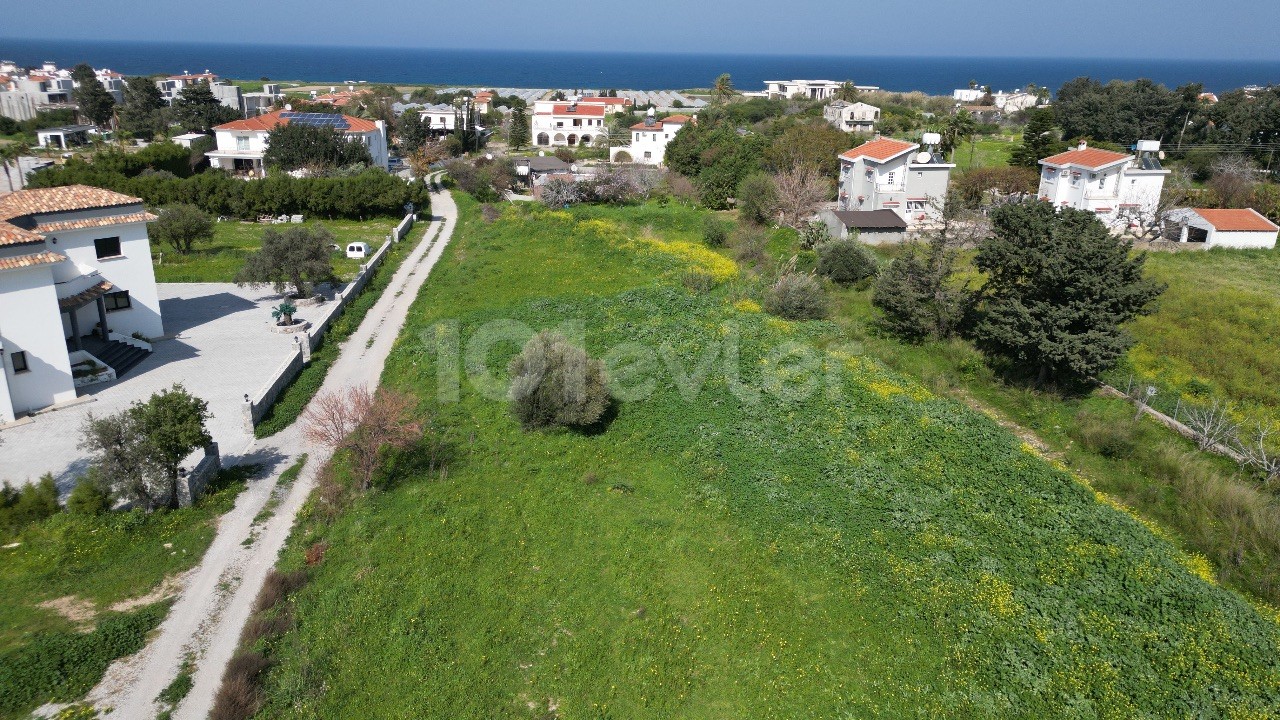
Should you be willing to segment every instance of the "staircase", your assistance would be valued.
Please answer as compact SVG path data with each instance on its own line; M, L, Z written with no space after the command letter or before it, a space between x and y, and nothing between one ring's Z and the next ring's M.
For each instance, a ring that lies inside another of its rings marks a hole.
M146 350L116 341L103 341L97 338L86 337L82 339L84 349L93 355L103 363L115 370L117 378L123 377L126 373L145 359L150 353Z

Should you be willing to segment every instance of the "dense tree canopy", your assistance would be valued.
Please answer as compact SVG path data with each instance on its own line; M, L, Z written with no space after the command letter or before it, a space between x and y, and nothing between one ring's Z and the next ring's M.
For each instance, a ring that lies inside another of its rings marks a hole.
M1083 137L1117 144L1126 147L1141 139L1161 139L1171 141L1178 137L1186 116L1197 112L1202 85L1190 84L1172 90L1146 79L1131 81L1115 81L1105 84L1088 77L1080 77L1065 83L1059 90L1054 105L1058 124L1062 127L1064 137L1069 140Z
M277 293L291 291L294 297L307 297L316 284L330 281L334 278L331 250L334 240L333 234L323 225L291 226L284 230L269 228L264 232L262 248L250 255L236 277L237 284L254 287L271 283Z
M1131 255L1132 243L1114 235L1091 213L1034 201L998 207L990 212L993 234L979 246L974 265L988 276L978 298L978 320L973 332L979 348L1008 362L1013 372L1036 378L1037 385L1051 382L1080 383L1113 366L1132 343L1123 325L1145 311L1164 288L1143 275L1145 254Z
M124 90L124 101L118 109L118 117L121 128L137 137L149 140L163 129L163 111L165 104L162 94L154 81L147 77L140 76L127 78Z
M178 204L161 210L156 220L148 225L148 236L154 242L167 244L180 253L186 254L191 252L197 243L206 243L212 240L214 235L214 223L212 217L195 206L187 204Z
M319 127L291 123L278 126L269 132L267 137L268 147L262 161L269 167L290 170L304 168L314 170L325 170L356 165L372 165L372 157L367 147L361 142L349 139L343 132L331 127Z
M93 123L100 126L106 126L112 118L116 101L98 79L92 67L82 62L74 67L71 74L75 85L73 97L81 113Z
M210 133L214 126L241 118L239 110L224 106L213 93L207 82L196 82L182 90L172 104L171 116L186 132Z
M1016 166L1038 169L1039 160L1066 150L1066 145L1058 136L1055 114L1053 108L1035 108L1027 111L1027 123L1024 128L1022 143L1013 150L1009 164Z

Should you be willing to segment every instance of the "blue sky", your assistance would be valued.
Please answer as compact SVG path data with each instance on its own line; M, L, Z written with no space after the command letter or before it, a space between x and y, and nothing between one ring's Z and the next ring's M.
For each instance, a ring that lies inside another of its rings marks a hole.
M320 45L388 45L406 47L729 52L785 54L868 55L1214 58L1280 60L1280 44L1271 40L1280 22L1280 3L1270 0L1085 0L1059 4L1036 0L915 0L908 2L853 0L738 0L730 3L693 0L471 0L381 0L369 3L350 0L225 0L203 5L174 4L171 0L137 0L74 3L50 16L43 4L28 0L0 0L0 37L77 39L256 42Z

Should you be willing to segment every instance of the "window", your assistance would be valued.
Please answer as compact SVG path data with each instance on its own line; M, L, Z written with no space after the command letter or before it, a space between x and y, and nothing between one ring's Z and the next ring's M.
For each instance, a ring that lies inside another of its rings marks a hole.
M891 171L886 174L886 184L893 185L895 180L895 172Z
M652 152L648 151L645 151L643 156L645 160L652 159Z
M122 256L120 238L116 237L102 238L94 240L94 244L97 258L101 259L118 257Z
M25 351L12 352L11 356L13 368L15 374L29 371L29 368Z
M250 147L250 138L247 136L236 136L236 151L249 151Z
M125 291L118 291L107 293L104 298L106 309L109 312L131 308L131 302L129 293L126 289Z
M579 119L574 118L573 122L573 126L576 127L581 127L583 122Z

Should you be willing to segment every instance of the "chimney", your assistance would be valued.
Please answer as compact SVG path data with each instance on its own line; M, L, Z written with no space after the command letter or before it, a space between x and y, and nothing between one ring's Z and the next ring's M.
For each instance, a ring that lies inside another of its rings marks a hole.
M1082 139L1079 143L1077 147L1077 151L1083 151L1087 149L1087 141Z

